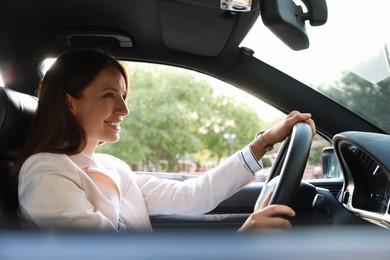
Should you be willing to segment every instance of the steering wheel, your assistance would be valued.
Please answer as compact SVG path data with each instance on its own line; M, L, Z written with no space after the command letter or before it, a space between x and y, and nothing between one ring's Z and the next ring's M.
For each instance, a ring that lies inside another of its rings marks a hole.
M281 204L291 206L293 199L297 194L303 175L310 149L312 140L312 130L308 124L300 122L293 127L291 136L285 140L274 163L269 177L259 196L255 205L255 210L259 209L268 196L271 191L273 193L269 204ZM272 178L279 171L281 172L277 177Z

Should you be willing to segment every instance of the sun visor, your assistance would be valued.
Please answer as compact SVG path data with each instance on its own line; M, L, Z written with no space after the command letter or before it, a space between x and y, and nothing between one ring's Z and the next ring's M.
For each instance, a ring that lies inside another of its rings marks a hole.
M164 46L172 49L198 55L207 56L217 56L224 49L226 45L233 44L237 47L249 30L257 16L254 15L255 11L259 13L259 9L245 13L241 13L222 10L220 6L220 0L212 0L204 1L200 0L194 1L167 0L163 1L159 1L159 8L162 39ZM241 20L245 20L244 16L251 17L251 21L246 24L242 24ZM242 32L237 32L237 24L244 27L238 29Z

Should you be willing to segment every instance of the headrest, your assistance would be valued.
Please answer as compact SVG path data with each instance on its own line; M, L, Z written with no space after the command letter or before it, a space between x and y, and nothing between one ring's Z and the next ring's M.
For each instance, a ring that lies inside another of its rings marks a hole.
M38 102L36 97L21 93L8 88L0 87L0 157L15 157L20 149L28 133L32 119L37 108Z

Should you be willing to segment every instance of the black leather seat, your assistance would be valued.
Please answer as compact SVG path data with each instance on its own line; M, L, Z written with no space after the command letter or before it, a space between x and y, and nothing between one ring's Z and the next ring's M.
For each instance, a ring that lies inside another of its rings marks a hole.
M17 222L16 215L16 204L12 198L11 193L11 188L9 184L9 172L28 133L32 119L36 110L38 102L35 97L6 88L0 87L0 226L1 228L14 226Z

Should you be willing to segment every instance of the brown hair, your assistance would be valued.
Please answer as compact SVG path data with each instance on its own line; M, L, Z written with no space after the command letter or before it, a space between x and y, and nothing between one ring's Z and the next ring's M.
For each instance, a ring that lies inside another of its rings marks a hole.
M122 65L114 58L101 52L93 50L80 50L67 53L59 57L47 72L37 88L38 106L29 134L18 158L11 171L11 180L17 200L17 189L19 172L25 160L31 155L42 152L61 153L70 155L79 153L83 150L86 144L86 136L84 131L70 111L67 104L66 93L76 98L80 98L83 91L103 69L112 66L116 67L124 77L126 85L126 97L127 99L129 83L126 71Z

